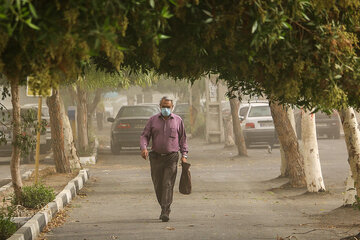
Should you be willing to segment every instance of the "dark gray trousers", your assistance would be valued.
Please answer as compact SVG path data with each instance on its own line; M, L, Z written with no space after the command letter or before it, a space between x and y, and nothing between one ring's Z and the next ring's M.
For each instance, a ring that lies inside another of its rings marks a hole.
M150 152L149 155L151 170L151 175L154 187L156 193L157 199L162 209L162 212L169 214L170 212L170 206L173 200L173 192L177 171L177 165L179 157L179 153L175 152L176 153L171 153L163 156L154 152Z

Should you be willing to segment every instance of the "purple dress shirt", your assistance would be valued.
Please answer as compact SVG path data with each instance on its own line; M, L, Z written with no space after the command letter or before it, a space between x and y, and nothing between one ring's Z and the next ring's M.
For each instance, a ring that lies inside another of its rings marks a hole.
M148 121L140 138L140 146L141 150L145 149L149 144L151 138L152 142L152 150L158 153L167 153L176 152L180 151L182 155L186 155L188 151L185 129L183 121L178 115L172 113L166 121L161 114L161 112L151 117Z

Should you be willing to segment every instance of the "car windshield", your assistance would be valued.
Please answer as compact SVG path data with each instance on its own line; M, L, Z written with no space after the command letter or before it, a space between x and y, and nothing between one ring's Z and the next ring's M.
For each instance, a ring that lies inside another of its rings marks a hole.
M270 107L268 106L252 106L249 113L249 117L267 117L271 116L271 114Z
M128 107L128 106L120 109L118 114L116 118L123 117L150 117L158 113L159 111L157 107L149 106L138 106Z
M188 112L189 108L190 107L186 104L179 104L178 106L177 104L174 110L174 113L179 113Z

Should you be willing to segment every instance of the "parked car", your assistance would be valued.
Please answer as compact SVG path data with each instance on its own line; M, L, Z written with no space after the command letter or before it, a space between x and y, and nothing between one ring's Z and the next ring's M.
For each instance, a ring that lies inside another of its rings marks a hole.
M12 151L12 127L11 123L12 113L12 109L3 109L0 113L2 125L0 130L4 133L4 137L7 141L7 144L1 144L0 149L1 155L11 155ZM37 108L36 108L29 104L30 105L25 105L21 107L20 111L20 115L23 117L30 114L32 115L32 118L37 119ZM43 153L50 149L50 145L47 139L47 130L41 132L40 137L40 151ZM35 152L30 152L30 153L25 160L28 162L34 159ZM29 128L24 134L33 134L34 128ZM43 115L49 114L47 110L46 112L47 107L44 107ZM50 120L45 117L47 116L42 116L46 122Z
M245 139L246 145L248 147L255 144L266 145L272 146L278 142L278 138L275 130L271 113L270 108L268 102L251 102L240 105L239 112L240 118L243 122L241 123Z
M340 138L340 126L341 124L339 115L337 111L333 111L330 115L320 111L315 113L316 132L318 137L326 135L327 138L331 138L338 139ZM296 130L298 138L301 139L301 121L302 111L298 109L295 113Z
M150 117L160 112L159 106L155 104L145 104L147 105L123 106L121 107L115 118L108 118L107 120L112 123L110 137L110 142L111 152L114 154L120 154L122 148L127 147L138 147L140 137L147 122Z

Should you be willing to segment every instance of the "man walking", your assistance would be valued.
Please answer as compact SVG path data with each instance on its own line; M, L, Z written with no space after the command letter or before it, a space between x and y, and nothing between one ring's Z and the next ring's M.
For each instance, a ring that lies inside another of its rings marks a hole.
M170 208L173 198L173 192L177 171L177 165L179 157L179 150L181 154L181 161L186 163L188 150L185 130L183 120L172 112L173 106L173 101L167 97L163 97L160 102L161 113L152 116L148 121L140 138L141 155L145 160L149 156L151 169L151 175L158 202L161 207L161 212L160 219L164 222L169 221ZM152 150L149 154L147 148L149 146L150 138L152 141Z

